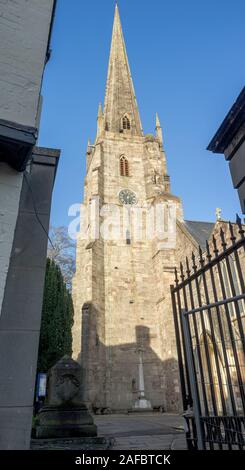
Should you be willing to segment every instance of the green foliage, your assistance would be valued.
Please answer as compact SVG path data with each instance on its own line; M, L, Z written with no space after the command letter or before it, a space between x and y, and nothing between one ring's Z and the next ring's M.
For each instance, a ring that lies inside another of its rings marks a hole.
M32 428L35 429L40 425L39 417L37 416L33 416L32 421Z
M39 347L38 368L38 372L46 372L58 361L65 355L72 355L72 335L73 315L74 315L72 298L70 293L66 286L63 276L60 269L53 260L48 259L47 262L44 293L41 330Z
M146 134L145 137L146 142L147 141L154 142L156 139L153 134Z

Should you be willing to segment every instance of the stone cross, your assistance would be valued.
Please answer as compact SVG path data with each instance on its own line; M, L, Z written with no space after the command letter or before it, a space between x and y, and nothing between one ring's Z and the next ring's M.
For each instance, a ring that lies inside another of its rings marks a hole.
M222 212L223 211L219 208L217 208L216 211L216 220L218 221L222 220L221 216Z

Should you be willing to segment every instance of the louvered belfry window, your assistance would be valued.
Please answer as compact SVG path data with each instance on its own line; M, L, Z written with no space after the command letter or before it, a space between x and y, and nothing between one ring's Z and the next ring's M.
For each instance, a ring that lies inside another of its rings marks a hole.
M120 161L120 175L126 177L130 176L129 175L129 165L128 160L125 156L121 156Z
M128 117L129 116L124 116L122 122L123 126L123 130L130 130L131 128L130 121Z

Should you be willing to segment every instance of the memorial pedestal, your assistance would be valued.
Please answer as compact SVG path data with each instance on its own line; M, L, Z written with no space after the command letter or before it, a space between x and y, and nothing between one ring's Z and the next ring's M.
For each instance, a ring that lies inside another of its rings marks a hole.
M48 394L46 404L38 414L39 422L36 433L37 439L60 438L92 437L97 436L97 428L93 421L93 419L86 406L82 403L80 398L81 394L81 366L66 355L62 360L57 363L49 372L48 377Z

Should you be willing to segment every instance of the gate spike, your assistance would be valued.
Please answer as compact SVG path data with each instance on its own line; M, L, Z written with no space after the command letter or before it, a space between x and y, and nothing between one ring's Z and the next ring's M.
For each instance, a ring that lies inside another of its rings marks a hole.
M182 281L184 281L185 276L184 273L183 263L181 261L180 266L180 268Z
M194 252L192 252L192 256L193 268L195 272L197 268L196 262L196 258Z
M217 241L214 235L213 234L212 241L213 241L214 253L216 257L219 255L219 251L217 247Z
M206 246L207 258L209 262L211 261L212 257L210 250L210 247L208 241L206 241Z
M177 268L175 266L175 281L176 285L177 285L179 281L178 276Z
M234 233L233 227L230 221L229 223L229 229L231 237L232 238L230 238L233 244L236 242L236 237Z
M186 266L187 270L186 273L187 271L187 276L190 277L190 272L191 274L189 263L188 257L186 257Z
M237 213L236 216L236 222L240 227L241 223L241 219L239 215Z
M239 227L239 233L241 237L241 239L244 239L244 234L245 232L242 225L241 219L238 215L237 213L237 218L236 220L237 224Z
M220 235L222 243L223 250L225 253L227 245L225 238L225 234L222 228L220 230Z
M198 249L199 251L199 259L201 266L204 262L203 257L203 252L201 247L200 244Z

